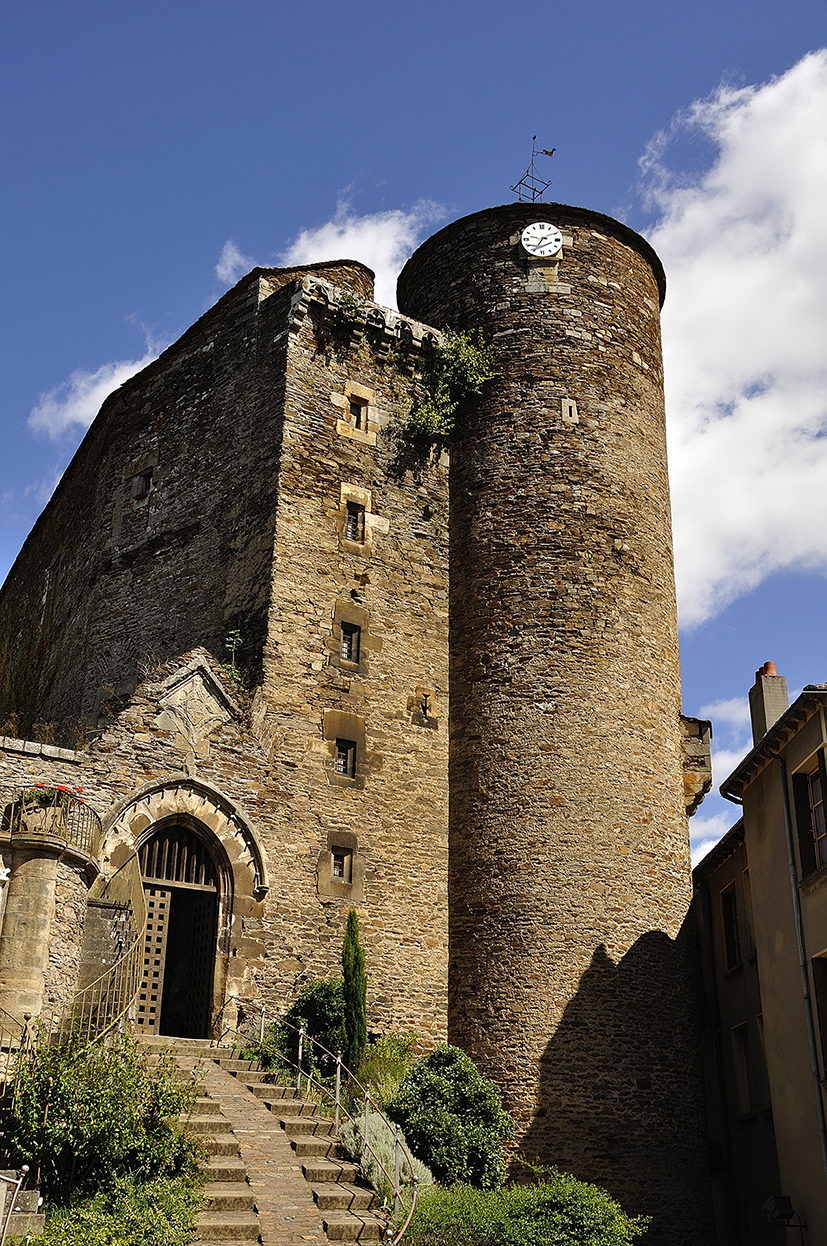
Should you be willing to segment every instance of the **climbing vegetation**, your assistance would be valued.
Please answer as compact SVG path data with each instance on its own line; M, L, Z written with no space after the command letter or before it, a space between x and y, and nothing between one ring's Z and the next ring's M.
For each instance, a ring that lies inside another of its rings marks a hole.
M482 333L479 329L476 333L446 331L443 336L443 343L436 347L422 374L424 395L415 401L404 423L404 432L416 439L432 441L449 438L453 431L456 417L461 405L471 397L481 393L484 385L497 375L495 366L496 356L495 348L484 340Z

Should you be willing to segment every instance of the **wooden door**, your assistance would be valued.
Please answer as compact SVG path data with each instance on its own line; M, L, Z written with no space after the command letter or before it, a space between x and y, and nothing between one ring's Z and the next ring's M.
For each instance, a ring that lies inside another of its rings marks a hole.
M144 949L143 975L138 995L136 1029L145 1034L159 1033L165 962L172 894L170 890L145 885L147 908L147 919Z

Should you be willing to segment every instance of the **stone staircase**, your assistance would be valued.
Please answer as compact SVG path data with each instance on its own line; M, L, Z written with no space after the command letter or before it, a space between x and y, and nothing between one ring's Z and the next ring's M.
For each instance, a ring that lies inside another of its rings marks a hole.
M384 1240L389 1222L377 1209L375 1192L357 1183L357 1167L345 1159L334 1131L334 1121L321 1115L316 1104L299 1097L294 1088L277 1085L272 1075L260 1069L255 1062L240 1060L232 1049L197 1040L144 1039L150 1050L170 1046L182 1071L195 1071L204 1089L187 1124L204 1139L210 1154L205 1208L199 1216L196 1239L203 1246L233 1246L259 1241L265 1246L306 1246L312 1242L365 1242Z
M43 1233L45 1226L45 1215L39 1210L40 1204L38 1188L23 1188L18 1192L13 1210L9 1219L8 1232L9 1238L23 1237L27 1232L33 1235ZM2 1190L0 1194L0 1225L2 1225L6 1209L5 1198L11 1196L12 1188L1 1182ZM4 1176L17 1179L19 1171L10 1169L0 1169Z
M384 1237L388 1222L378 1211L376 1196L372 1190L356 1183L357 1167L345 1158L334 1130L334 1120L319 1115L317 1105L299 1097L293 1088L276 1085L272 1074L248 1068L244 1070L233 1070L233 1075L246 1086L247 1090L273 1113L301 1164L302 1175L308 1183L315 1203L321 1213L325 1233L329 1241L375 1241Z

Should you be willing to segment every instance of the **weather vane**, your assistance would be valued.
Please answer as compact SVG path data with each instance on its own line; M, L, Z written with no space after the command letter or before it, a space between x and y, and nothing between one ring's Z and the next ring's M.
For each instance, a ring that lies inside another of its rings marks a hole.
M532 141L532 156L530 164L526 172L518 182L509 189L516 193L520 202L533 202L542 201L543 195L552 183L541 178L536 168L535 161L537 155L542 154L551 158L556 150L536 149L536 134Z

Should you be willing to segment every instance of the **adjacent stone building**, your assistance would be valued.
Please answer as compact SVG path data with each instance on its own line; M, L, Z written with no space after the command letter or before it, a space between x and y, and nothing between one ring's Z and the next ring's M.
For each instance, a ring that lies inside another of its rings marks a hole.
M102 820L100 846L72 865L102 897L101 879L137 860L150 909L138 1024L167 1033L218 1033L249 1005L281 1010L307 978L336 970L346 909L357 905L369 962L371 1027L413 1027L427 1044L449 1036L494 1077L518 1123L518 1148L609 1187L630 1211L654 1214L651 1240L675 1245L710 1242L695 1023L687 818L709 786L709 725L681 718L659 329L664 273L646 241L611 218L561 205L513 204L456 221L423 244L400 275L399 314L373 304L371 274L353 261L250 273L151 366L108 398L1 591L3 711L20 728L1 750L12 886L30 846L14 828L15 793L36 782L77 786ZM461 409L451 450L413 441L403 429L444 331L480 332L497 347L497 377ZM0 937L0 1003L11 1011L77 985L46 921L24 983L14 977ZM82 977L104 943L100 916L73 924ZM90 738L81 753L27 741L54 721ZM60 871L75 848L50 849ZM60 877L49 902L63 910Z
M721 792L743 808L743 816L695 870L695 912L701 950L703 1046L717 1222L721 1246L747 1246L778 1241L789 1231L793 1239L806 1223L806 1242L827 1246L827 1111L824 1099L827 1074L827 827L824 810L827 787L827 684L807 686L789 706L786 679L768 662L757 673L750 699L754 747L722 785Z

